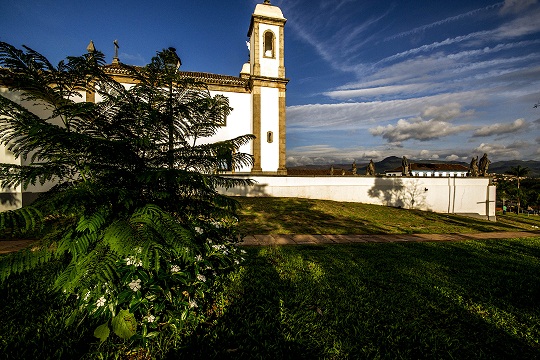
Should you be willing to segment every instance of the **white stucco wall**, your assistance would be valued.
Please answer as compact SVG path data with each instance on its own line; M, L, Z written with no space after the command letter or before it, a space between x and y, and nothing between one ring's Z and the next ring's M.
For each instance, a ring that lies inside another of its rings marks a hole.
M20 185L15 189L0 189L0 192L4 193L9 192L15 192L16 202L8 204L4 204L4 200L0 202L0 211L16 209L22 206L22 193L28 194L35 193L35 194L49 190L54 184L54 182L48 182L44 184L29 185L25 190ZM21 99L21 93L18 91L8 91L8 89L4 87L0 87L0 92L2 96L20 105L22 105L41 118L48 118L52 113L51 109L46 108L45 105L37 103L34 101L25 101ZM30 162L31 153L27 159L15 158L13 154L4 146L0 144L0 162L5 163L24 165L28 165ZM57 118L49 120L49 121L60 126L62 123L61 119ZM81 97L74 97L74 101L79 102L85 100L84 95Z
M262 87L261 90L261 132L260 136L261 140L261 165L262 171L277 172L279 165L279 89ZM268 131L271 131L273 135L273 139L270 144L267 140L267 135Z
M495 220L495 186L490 186L488 178L425 178L403 177L326 176L320 177L269 176L250 176L257 182L256 186L223 190L226 195L254 196L290 197L364 203L399 207L444 213L451 213L469 215Z
M241 93L217 91L210 91L211 96L214 96L218 94L225 96L229 99L229 106L233 109L226 119L226 126L222 127L213 137L201 139L202 142L206 143L227 140L240 136L248 134L253 134L252 119L252 98L250 93ZM242 146L237 150L240 152L253 154L253 145L251 140L249 143ZM234 170L238 172L250 172L252 167L248 166L238 170Z

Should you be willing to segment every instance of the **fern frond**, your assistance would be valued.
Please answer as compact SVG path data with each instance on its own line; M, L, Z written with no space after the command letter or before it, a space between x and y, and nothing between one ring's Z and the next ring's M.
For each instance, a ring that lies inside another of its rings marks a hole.
M14 234L18 234L28 232L37 232L41 230L43 226L43 214L36 208L32 206L28 206L20 209L0 212L0 231Z
M51 250L45 247L39 247L31 249L24 249L17 252L8 254L0 257L0 283L7 279L10 275L33 269L40 265L49 261L53 258Z

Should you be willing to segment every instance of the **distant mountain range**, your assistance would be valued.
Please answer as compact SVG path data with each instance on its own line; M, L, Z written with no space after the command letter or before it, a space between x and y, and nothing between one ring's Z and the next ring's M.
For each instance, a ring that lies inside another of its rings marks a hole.
M490 173L504 174L512 168L518 166L530 168L530 177L540 177L540 161L530 160L511 160L509 161L500 161L491 163L488 169ZM352 170L352 164L342 164L337 163L333 164L307 165L288 167L288 169L297 170L322 170L331 168L333 166L336 171L342 169L348 171ZM375 163L375 168L377 173L383 173L386 171L395 169L401 166L402 158L394 156L392 156ZM461 164L468 167L469 163L465 162L434 160L415 160L409 159L409 163L444 163ZM368 162L357 162L357 173L360 175L365 173Z

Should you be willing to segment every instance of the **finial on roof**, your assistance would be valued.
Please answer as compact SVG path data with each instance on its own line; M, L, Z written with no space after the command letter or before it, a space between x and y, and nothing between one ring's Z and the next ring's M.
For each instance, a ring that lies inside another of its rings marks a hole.
M270 0L264 0L264 4L269 5L271 5Z
M113 45L114 43L115 49L115 54L113 58L113 64L117 64L121 61L119 61L118 52L119 47L118 42L118 40L114 40Z
M87 47L87 52L91 54L95 52L95 50L96 50L93 42L92 39Z

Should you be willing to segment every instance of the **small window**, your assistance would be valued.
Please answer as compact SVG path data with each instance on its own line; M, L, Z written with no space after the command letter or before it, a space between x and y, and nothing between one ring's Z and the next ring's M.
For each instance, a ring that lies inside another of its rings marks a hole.
M272 131L268 131L267 134L267 141L268 143L272 143L273 141L273 133Z
M273 33L274 32L267 30L264 34L264 57L269 58L275 58L275 48L274 43L275 37Z
M219 160L218 171L221 172L228 171L232 171L233 169L233 152L227 149L220 149L217 155Z

